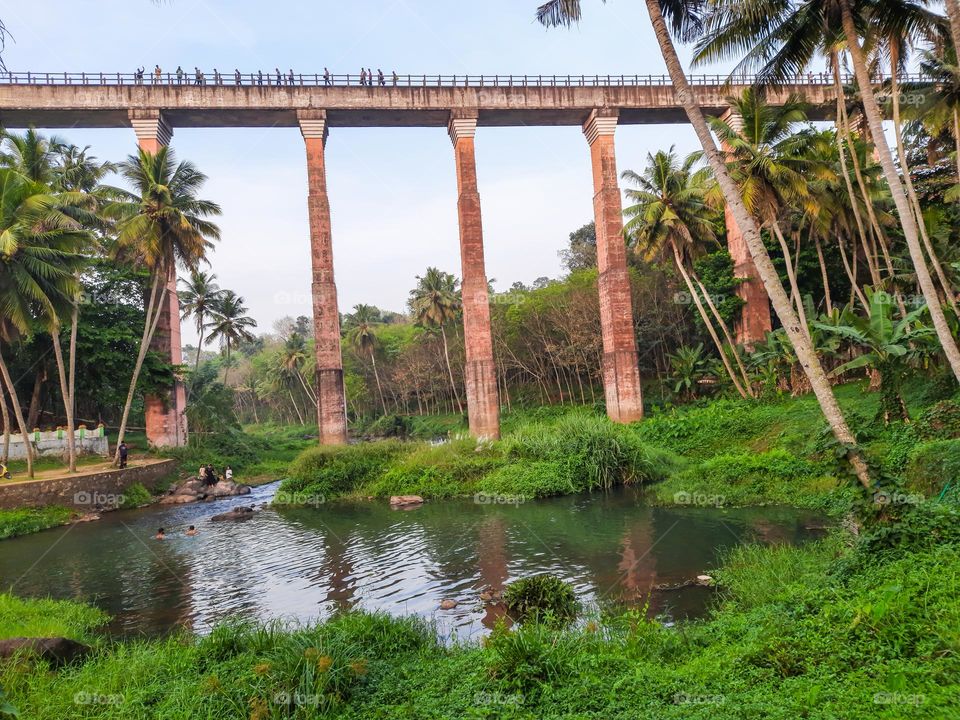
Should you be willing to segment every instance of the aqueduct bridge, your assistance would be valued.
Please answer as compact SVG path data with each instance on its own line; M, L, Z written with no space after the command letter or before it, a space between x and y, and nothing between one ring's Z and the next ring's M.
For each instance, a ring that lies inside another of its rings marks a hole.
M499 436L499 403L493 356L474 141L477 127L574 125L583 129L592 160L603 354L603 378L608 416L626 423L641 418L642 403L614 144L617 124L685 123L687 119L668 77L644 75L544 76L406 76L308 75L289 73L214 73L210 75L91 73L0 73L0 126L55 128L132 128L142 149L153 152L170 141L175 127L300 127L306 150L320 443L346 443L347 431L336 286L334 282L330 210L327 194L324 150L331 127L437 127L446 129L453 144L457 180L466 365L465 380L470 431L481 438ZM182 445L186 440L185 395L178 381L168 397L146 398L147 437L156 446ZM768 102L778 103L798 92L811 104L811 119L825 119L836 98L830 77L811 74L796 83L768 91ZM175 364L181 364L180 318L175 269L168 279L167 294L153 345ZM690 76L697 101L707 114L719 115L727 110L727 97L739 94L752 80L711 76ZM739 293L763 293L744 243L728 214L728 240L737 275L746 279ZM741 329L741 334L756 337L771 326L764 294L762 317L752 319L758 327Z

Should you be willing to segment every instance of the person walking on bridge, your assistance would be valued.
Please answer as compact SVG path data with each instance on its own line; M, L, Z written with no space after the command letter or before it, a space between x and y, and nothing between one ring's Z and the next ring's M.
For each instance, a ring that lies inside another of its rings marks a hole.
M384 73L383 73L382 69L378 68L378 82L381 87L385 86L386 85Z
M292 87L295 83L295 76L294 71L290 67L288 74L288 84Z
M329 70L325 66L323 75L324 81L325 86L331 86L331 76Z
M397 72L394 70L392 73L392 82L395 88L398 84L398 80L399 80Z
M361 86L365 86L366 84L367 76L366 71L363 67L361 70L360 78L360 82Z
M283 84L282 81L282 77L281 73L278 68L279 67L275 68L276 84L277 86L281 86Z
M177 82L178 85L182 84L184 73L181 66L178 65L176 72Z
M138 67L134 75L135 84L139 85L143 85L143 80L145 68L141 66L142 67Z
M162 72L160 66L157 64L155 67L153 74L153 84L159 84L162 76Z
M261 70L258 70L257 77L257 84L260 86L264 85L263 84L263 74Z
M238 68L235 68L235 72L234 74L235 80L235 84L239 87L242 83L242 79L241 74Z

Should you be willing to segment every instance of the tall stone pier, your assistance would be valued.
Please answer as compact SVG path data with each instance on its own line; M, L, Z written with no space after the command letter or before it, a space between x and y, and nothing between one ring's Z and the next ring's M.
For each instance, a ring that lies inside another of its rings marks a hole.
M736 291L745 303L741 310L740 317L736 320L734 330L736 342L752 350L755 343L764 340L766 335L772 328L769 299L740 229L737 224L729 207L725 207L724 213L727 237L727 247L732 259L734 277L743 279ZM729 110L721 117L740 134L744 122L739 114ZM731 153L731 146L722 142L721 149L727 153Z
M477 113L459 112L452 114L447 128L454 147L458 189L458 212L462 270L462 298L466 360L465 381L470 432L477 438L499 438L499 401L493 354L487 277L485 269L480 199L477 182L474 140L477 124Z
M336 287L334 277L330 211L325 174L325 144L328 131L325 110L303 110L298 112L298 121L306 148L308 187L308 209L311 245L313 316L316 362L317 411L320 443L326 445L347 443L347 426L344 384L341 355L340 329Z
M594 206L597 246L598 284L603 350L603 376L607 413L614 422L627 423L642 419L642 396L632 311L630 283L626 260L626 249L623 234L622 205L617 172L614 137L618 121L617 111L593 110L583 126L583 131L590 147L594 188Z
M156 447L179 447L187 443L186 396L183 381L178 376L168 396L148 396L144 398L146 435L149 445ZM175 263L171 264L166 281L165 291L161 304L156 329L151 344L151 350L159 353L175 366L183 363L181 344L180 314ZM153 154L171 142L172 130L159 110L129 110L129 118L141 149Z

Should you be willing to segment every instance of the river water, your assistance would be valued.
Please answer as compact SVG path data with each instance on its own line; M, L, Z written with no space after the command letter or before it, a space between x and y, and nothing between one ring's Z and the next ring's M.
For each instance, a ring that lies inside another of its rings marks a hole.
M123 635L158 635L180 625L203 633L224 617L312 621L348 607L399 614L417 614L433 619L443 637L467 639L493 627L503 608L483 604L478 595L484 587L499 590L510 580L541 572L554 572L572 583L583 601L592 606L650 603L651 612L670 620L703 614L713 593L704 587L650 591L656 585L680 584L713 567L725 551L742 542L797 543L820 534L821 519L810 513L784 508L666 508L649 506L639 489L629 488L508 505L474 503L472 499L429 502L412 510L392 510L385 501L333 502L315 508L275 509L264 507L246 522L210 522L210 517L234 506L269 503L278 483L257 487L250 496L214 502L106 513L103 519L0 542L0 587L19 595L91 601L115 617L110 630ZM439 610L441 599L458 600L456 609ZM161 525L169 533L163 542L152 538ZM182 534L191 523L200 533L192 538Z

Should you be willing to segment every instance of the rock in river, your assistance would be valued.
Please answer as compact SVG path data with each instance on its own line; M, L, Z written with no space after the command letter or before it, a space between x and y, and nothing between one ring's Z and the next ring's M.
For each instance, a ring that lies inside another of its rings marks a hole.
M413 506L423 504L424 501L422 497L417 495L403 495L401 496L391 496L390 501L390 505L393 507L402 507Z
M180 504L249 494L251 490L250 486L235 483L221 478L215 485L209 486L199 479L193 478L171 488L166 496L161 500L161 504Z
M0 641L0 658L10 658L19 654L46 660L56 666L64 665L86 654L91 650L88 646L73 640L61 637L41 638L33 638L15 637Z
M242 506L234 508L228 512L212 516L210 521L240 521L249 519L253 517L255 511L252 506Z

